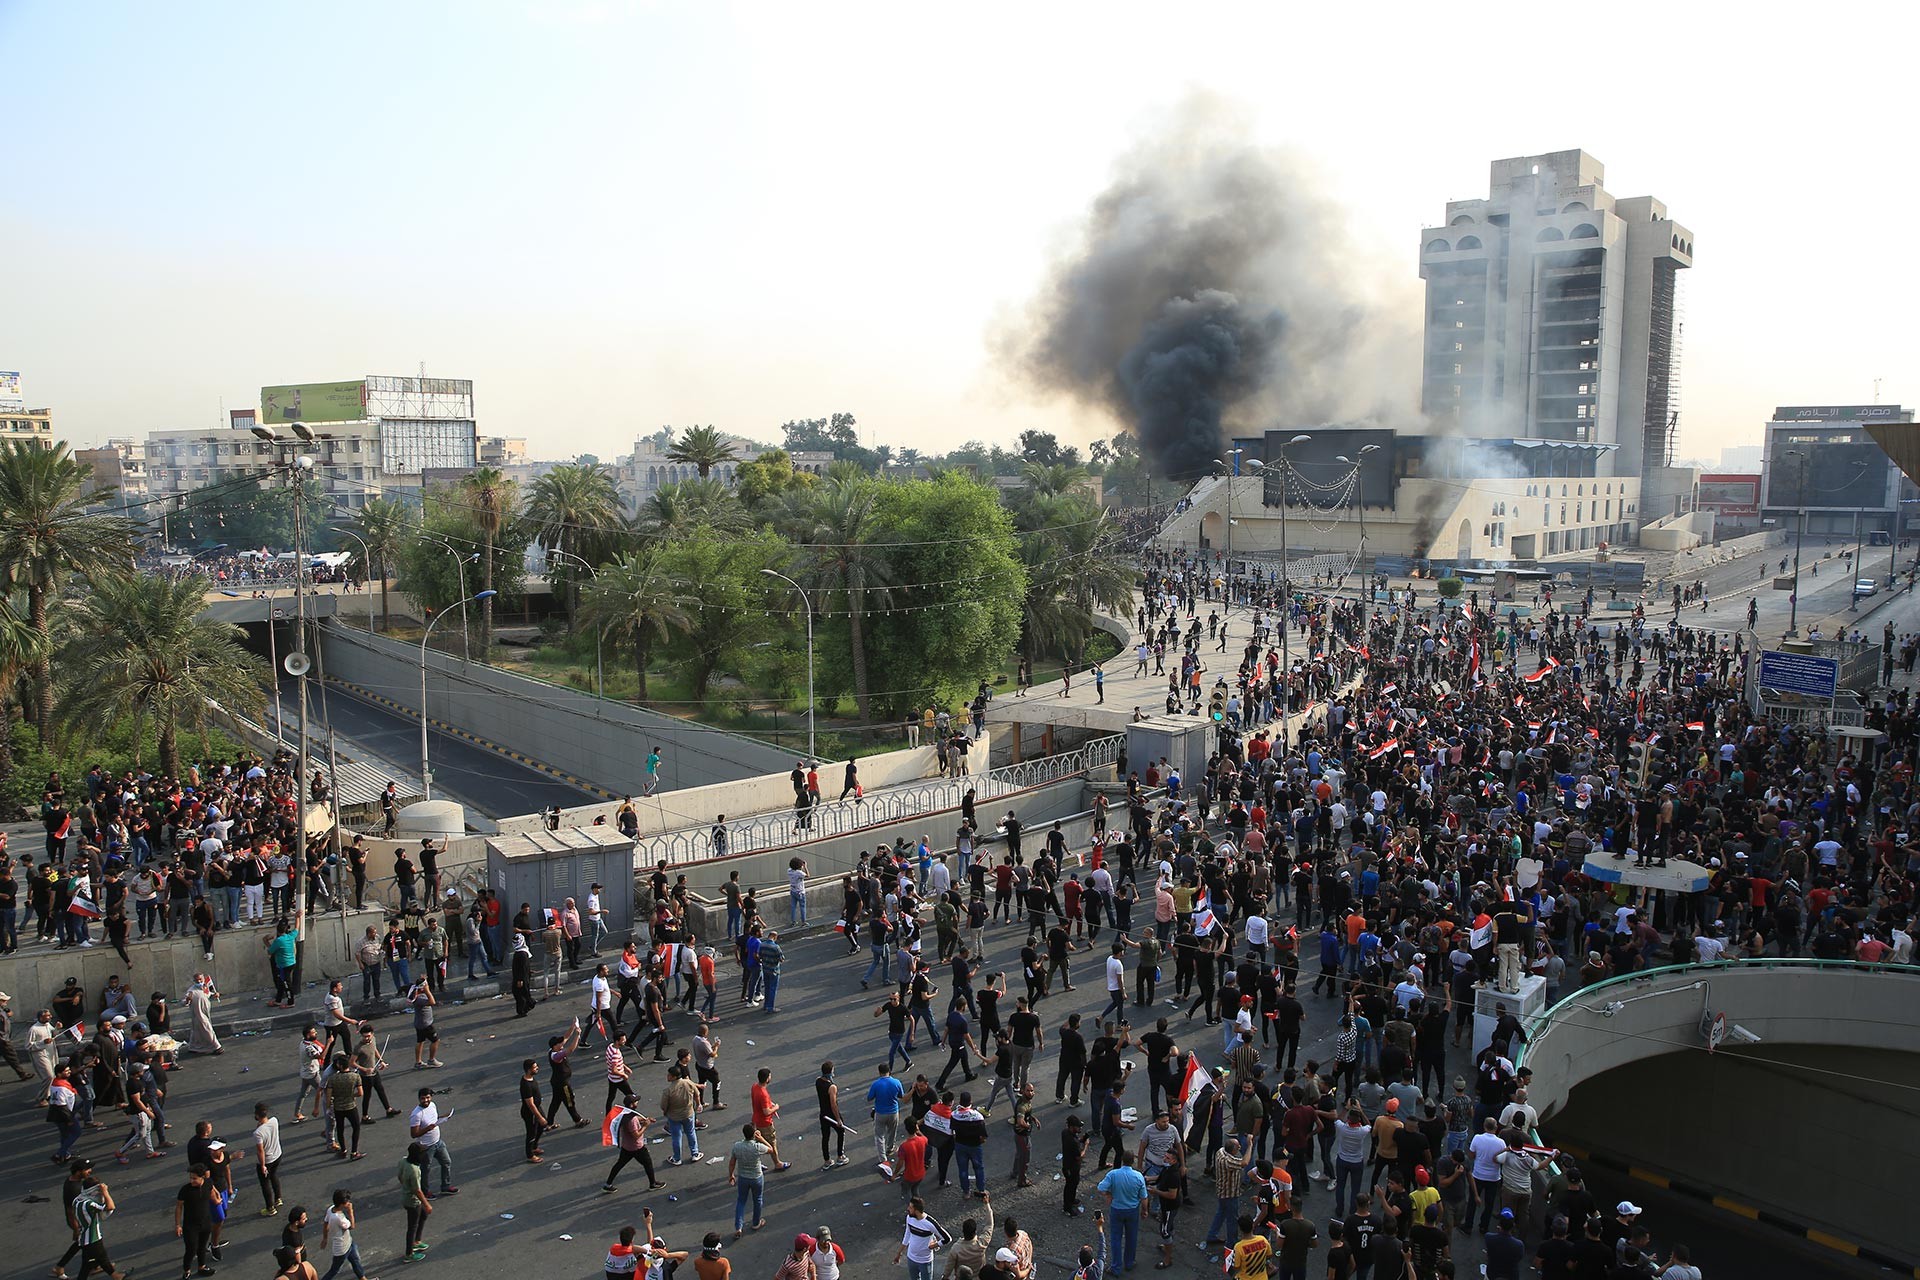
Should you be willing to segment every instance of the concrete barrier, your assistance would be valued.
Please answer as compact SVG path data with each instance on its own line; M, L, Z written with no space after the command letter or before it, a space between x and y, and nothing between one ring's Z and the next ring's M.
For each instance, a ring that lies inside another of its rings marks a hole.
M632 793L640 837L711 825L722 813L735 820L759 814L791 811L794 797L790 771L800 757L788 757L780 771L681 789L663 788L648 798ZM939 775L934 750L930 745L859 758L858 777L867 794ZM588 825L601 816L612 824L622 802L610 801L563 810L563 821L569 825ZM840 794L846 762L829 760L819 767L822 795L829 802ZM538 814L503 819L498 823L499 834L521 834L538 828L544 819ZM991 746L984 736L969 749L969 771L976 773L986 770Z
M731 871L740 870L742 886L756 888L761 917L784 932L790 917L787 867L792 853L807 857L807 909L812 929L829 927L839 918L843 900L842 876L850 874L860 855L900 836L911 841L923 833L934 836L934 849L947 855L948 866L958 880L958 864L951 851L959 817L957 810L934 816L938 822L907 819L866 833L790 850L744 855L679 869L689 874L689 909L701 938L725 938L725 903L719 892ZM1091 845L1092 812L1085 807L1090 793L1084 779L1074 778L1032 789L1006 805L1019 813L1023 826L1022 852L1029 860L1043 845L1052 822L1060 821L1070 853L1084 858ZM976 854L997 861L1005 841L993 825L1005 809L979 812L984 834L976 842ZM1070 860L1066 872L1079 869Z
M429 650L428 716L491 743L500 744L615 795L637 793L649 749L663 747L662 778L665 788L680 789L756 776L792 766L786 750L760 741L489 666ZM335 621L318 628L327 674L419 713L420 689L420 647L353 630Z
M1698 1185L1771 1214L1912 1262L1920 1257L1920 1233L1911 1224L1900 1170L1920 1139L1920 1104L1901 1083L1920 1074L1920 970L1817 961L1763 960L1665 968L1584 988L1553 1005L1533 1021L1520 1063L1534 1072L1528 1093L1546 1139L1607 1152L1662 1176ZM1723 1016L1730 1034L1710 1055L1703 1028Z
M217 988L235 998L271 991L273 980L264 943L273 935L267 927L245 927L216 933L213 961L205 960L197 934L182 938L129 943L130 966L108 945L58 951L37 945L0 959L0 989L12 994L17 1029L21 1034L68 976L76 977L86 993L89 1020L97 1013L99 996L109 975L117 974L134 992L136 1007L143 1010L155 991L177 1002L197 973L212 972ZM337 913L310 917L303 978L308 982L358 975L358 964L352 951L367 926L382 923L380 912L348 912L344 918ZM230 1007L222 1011L222 1020L236 1016Z

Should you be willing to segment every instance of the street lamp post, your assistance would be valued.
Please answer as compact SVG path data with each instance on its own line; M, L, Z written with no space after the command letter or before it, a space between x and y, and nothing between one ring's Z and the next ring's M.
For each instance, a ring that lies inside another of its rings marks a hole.
M275 678L274 687L274 727L276 737L283 739L284 735L280 683L280 669L277 654L277 640L274 628L276 608L270 595L267 599L267 625L270 654L270 664ZM240 593L232 590L222 590L221 595L238 598Z
M304 478L317 468L314 457L298 454L285 467L286 482L293 495L294 588L296 616L296 648L288 660L290 673L296 675L298 696L298 736L293 794L296 814L296 845L294 855L294 928L296 940L293 985L298 991L306 952L306 905L305 880L308 874L308 806L306 800L308 753L308 707L307 690L305 585L307 572L305 534L306 496ZM276 450L314 442L317 436L301 421L287 424L295 439L290 441L259 425L252 429L256 437L275 446ZM280 734L279 715L279 668L273 630L273 605L268 599L268 631L275 664L276 734Z
M462 599L460 603L463 635L463 661L471 662L470 643L470 630L465 609L466 604L477 597L468 597L464 569L465 564L471 560L478 560L478 552L464 558L449 541L430 535L423 535L428 540L446 549L456 562L460 591Z
M762 568L761 573L775 577L787 583L800 595L806 613L808 660L808 758L810 762L817 760L815 753L815 715L813 615L810 600L804 587L789 576L769 568Z
M1223 468L1227 488L1226 517L1226 562L1223 577L1223 615L1231 611L1233 560L1232 547L1234 522L1233 507L1234 481L1237 477L1240 456L1246 451L1242 447L1227 451L1232 463L1216 458L1215 463Z
M427 659L428 643L434 626L449 614L447 610L429 619L423 631L420 658L420 740L423 799L430 799L432 774L430 768L427 699ZM457 607L464 611L466 605L491 598L498 594L496 590L488 589L461 600Z
M1358 449L1357 461L1338 454L1336 460L1351 466L1353 470L1356 503L1359 515L1359 536L1356 557L1357 566L1365 566L1365 525L1364 521L1365 503L1361 470L1366 454L1379 449L1379 445L1367 444ZM1363 645L1367 643L1369 608L1372 589L1372 572L1363 569L1360 622Z
M604 700L603 679L603 643L606 628L603 626L596 631L596 698ZM558 548L548 549L548 557L559 556L574 561L586 569L590 577L597 578L598 570L578 555ZM551 569L547 575L551 585Z
M364 564L371 573L372 559L367 543L354 532L338 526L332 526L331 531L337 534L351 538L361 547ZM367 592L368 627L370 636L375 633L372 593Z
M1790 597L1790 621L1786 636L1795 638L1798 634L1797 621L1797 610L1800 581L1801 560L1807 513L1806 504L1810 463L1810 451L1795 449L1784 451L1782 457L1798 457L1801 461L1797 496L1799 508L1795 539L1793 585Z
M1282 608L1278 623L1281 635L1282 667L1284 679L1290 683L1291 677L1290 642L1291 598L1290 567L1286 524L1288 496L1287 479L1290 462L1285 453L1286 447L1311 441L1310 434L1300 433L1279 447L1281 564L1281 590ZM1287 749L1287 730L1290 694L1288 685L1283 684L1281 692L1280 745L1283 752Z

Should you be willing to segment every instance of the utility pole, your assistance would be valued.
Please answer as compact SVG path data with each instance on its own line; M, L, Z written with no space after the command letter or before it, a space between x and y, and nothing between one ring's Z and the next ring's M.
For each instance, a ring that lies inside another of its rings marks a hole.
M1794 558L1793 587L1790 598L1790 621L1786 637L1798 637L1797 612L1802 551L1807 514L1806 507L1810 461L1810 452L1806 450L1787 450L1782 456L1796 456L1800 458L1800 475L1798 489L1798 519L1796 527Z

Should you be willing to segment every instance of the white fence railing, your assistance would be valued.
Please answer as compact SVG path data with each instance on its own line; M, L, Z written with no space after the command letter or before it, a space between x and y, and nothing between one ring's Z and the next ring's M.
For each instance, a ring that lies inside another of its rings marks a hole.
M979 773L932 779L858 798L837 799L825 797L808 811L803 822L797 810L762 814L725 823L725 855L773 851L918 816L957 809L970 788L978 804L1116 764L1126 737L1120 733L1094 739L1074 751L1011 764ZM640 838L635 847L636 866L703 861L721 855L710 826L685 828Z

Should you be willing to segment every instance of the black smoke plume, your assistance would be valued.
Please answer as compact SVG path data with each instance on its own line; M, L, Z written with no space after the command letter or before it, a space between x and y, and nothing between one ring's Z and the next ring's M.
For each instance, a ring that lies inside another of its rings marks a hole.
M1196 99L1177 109L1167 127L1120 160L1112 183L1095 200L1073 246L1060 257L1022 324L1008 336L1006 353L1032 385L1104 411L1135 435L1156 475L1185 481L1206 473L1224 453L1227 430L1257 431L1391 412L1405 399L1417 338L1397 349L1402 368L1388 374L1382 354L1401 339L1394 325L1383 323L1366 283L1376 274L1350 248L1339 213L1308 174L1283 155L1251 145L1238 121L1214 100Z

